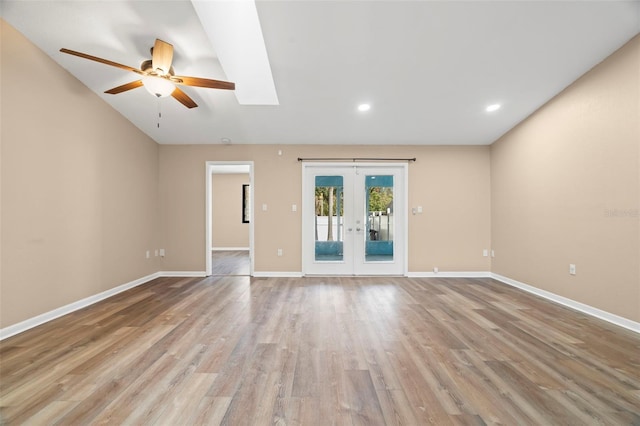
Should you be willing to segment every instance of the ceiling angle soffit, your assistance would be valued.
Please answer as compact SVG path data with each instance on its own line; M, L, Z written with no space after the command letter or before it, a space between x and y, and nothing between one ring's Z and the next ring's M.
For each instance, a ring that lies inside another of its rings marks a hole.
M218 59L228 78L236 83L235 95L240 105L279 105L279 103L258 15L255 0L221 1L192 0L192 4L206 34L215 49Z

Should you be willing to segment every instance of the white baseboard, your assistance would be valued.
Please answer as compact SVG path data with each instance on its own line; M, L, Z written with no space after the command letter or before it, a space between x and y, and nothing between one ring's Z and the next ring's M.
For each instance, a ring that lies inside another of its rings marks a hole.
M248 251L251 249L248 247L213 247L212 246L211 251Z
M619 326L640 334L640 323L625 318L573 300L532 286L494 273L490 276L496 280L506 284L512 286L570 308Z
M161 277L205 277L207 276L205 271L160 271L162 272L158 272L158 276Z
M284 277L298 278L303 276L302 272L283 272L263 271L254 271L253 276L254 277L281 277L286 278Z
M12 336L18 334L42 324L93 304L122 292L143 284L148 282L161 276L160 273L154 273L132 281L105 291L55 309L7 327L0 329L0 341Z
M432 272L408 272L405 276L412 278L478 278L491 278L492 274L487 271L440 271L436 273Z

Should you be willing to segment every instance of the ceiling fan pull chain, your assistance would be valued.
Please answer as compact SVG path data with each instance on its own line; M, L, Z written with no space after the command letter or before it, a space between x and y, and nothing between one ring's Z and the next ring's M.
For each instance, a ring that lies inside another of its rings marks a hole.
M158 118L157 127L160 128L161 110L161 101L159 97L157 101L158 103Z

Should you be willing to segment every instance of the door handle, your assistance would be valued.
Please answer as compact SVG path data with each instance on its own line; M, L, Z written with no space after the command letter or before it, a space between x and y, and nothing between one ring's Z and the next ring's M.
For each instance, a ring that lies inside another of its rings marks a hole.
M358 231L361 231L361 228L358 227L357 226L356 231L360 232Z

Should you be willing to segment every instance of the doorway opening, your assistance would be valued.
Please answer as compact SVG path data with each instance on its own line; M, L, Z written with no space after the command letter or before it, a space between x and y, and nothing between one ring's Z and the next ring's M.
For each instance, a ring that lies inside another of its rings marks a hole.
M205 240L206 275L253 275L254 267L254 247L253 193L252 189L254 181L252 161L207 161L206 165Z

